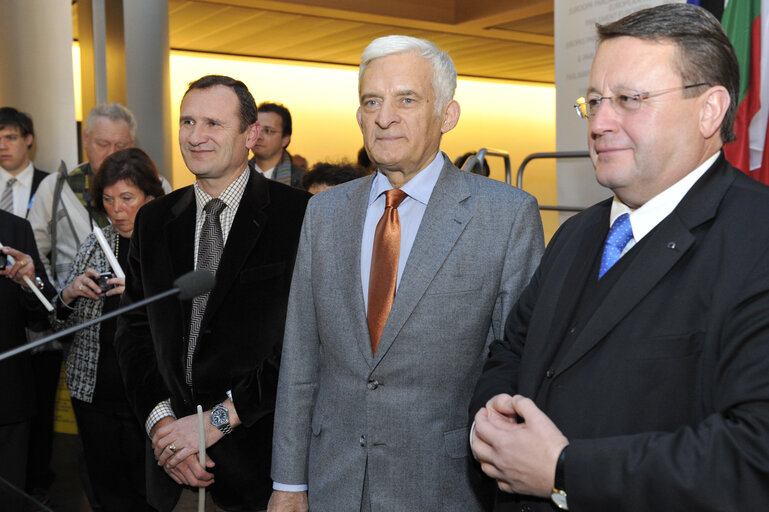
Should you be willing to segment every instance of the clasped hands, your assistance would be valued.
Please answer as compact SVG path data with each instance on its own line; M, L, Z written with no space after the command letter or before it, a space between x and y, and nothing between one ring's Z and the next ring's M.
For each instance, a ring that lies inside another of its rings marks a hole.
M474 419L475 423L472 438L472 451L480 463L484 473L497 481L499 489L505 492L542 497L549 497L553 489L556 463L563 448L570 443L545 413L540 410L532 400L519 395L500 394L489 400L485 406L479 410Z
M198 456L199 451L198 424L197 415L190 415L179 419L175 419L169 416L158 421L152 429L150 436L155 457L159 464L176 483L193 487L206 487L214 483L214 475L206 470L214 467L215 462L206 454L205 468L200 464ZM206 411L205 427L206 447L213 445L225 435L216 428L210 424L210 411Z

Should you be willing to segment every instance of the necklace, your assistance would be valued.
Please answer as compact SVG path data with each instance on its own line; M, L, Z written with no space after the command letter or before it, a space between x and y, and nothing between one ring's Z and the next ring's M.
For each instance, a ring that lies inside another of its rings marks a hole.
M115 257L116 259L118 258L119 250L120 236L118 233L116 237L115 248Z

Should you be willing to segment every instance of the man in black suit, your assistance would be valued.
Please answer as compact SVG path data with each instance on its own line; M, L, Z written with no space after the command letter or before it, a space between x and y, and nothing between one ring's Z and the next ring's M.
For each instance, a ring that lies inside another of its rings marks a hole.
M25 327L35 324L47 324L47 312L36 296L28 289L28 285L22 280L25 275L49 297L55 296L55 291L48 281L36 248L31 227L27 221L10 213L0 210L0 241L5 247L1 250L3 263L0 267L0 309L2 317L0 324L0 352L4 352L27 342ZM31 358L27 351L0 362L0 400L2 407L0 414L0 477L23 491L25 486L31 420L35 412L36 401ZM14 265L4 263L8 254L15 260ZM7 494L0 502L6 504Z
M148 471L148 501L162 512L198 498L196 487L206 487L217 506L225 510L257 510L266 508L272 485L269 473L273 416L278 367L290 281L302 221L309 194L265 178L248 167L248 154L259 134L256 105L245 84L229 77L210 75L191 83L181 103L179 144L187 167L197 177L194 185L176 191L143 207L136 217L123 302L129 304L171 288L174 279L196 268L216 272L216 286L201 303L201 298L180 303L173 297L121 316L115 344L129 400L149 434L158 464ZM207 461L204 468L198 463L197 403L205 410Z
M576 104L588 122L588 144L599 182L611 188L615 195L568 220L553 238L536 273L508 318L504 339L495 342L473 398L474 430L470 441L483 469L507 493L499 496L499 510L554 510L550 502L573 511L618 510L769 510L769 229L769 189L734 169L721 154L722 143L733 140L739 76L735 52L717 20L698 6L671 3L639 12L598 29L599 40L586 97Z
M62 360L61 346L58 341L32 350L31 356L32 372L36 397L36 410L33 418L28 460L27 491L42 502L47 501L47 491L56 476L51 466L55 399ZM35 138L33 121L30 116L12 107L1 107L0 112L0 208L7 207L9 212L27 219L38 187L48 173L35 167L31 160L31 149ZM46 334L29 332L31 339Z

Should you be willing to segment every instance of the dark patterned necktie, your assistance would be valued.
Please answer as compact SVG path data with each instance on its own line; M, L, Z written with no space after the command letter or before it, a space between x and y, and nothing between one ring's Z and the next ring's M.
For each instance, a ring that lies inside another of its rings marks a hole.
M378 223L375 231L369 282L367 320L373 353L376 353L380 337L394 300L396 288L400 246L400 221L397 209L400 203L407 197L406 193L399 189L392 189L385 192L386 196L386 205L383 214Z
M10 178L6 183L6 187L0 199L0 209L6 211L10 213L14 213L14 195L13 186L17 180L16 178Z
M207 270L215 275L217 270L224 246L222 229L219 217L226 205L222 200L216 198L209 201L204 208L206 214L201 231L198 249L197 266L196 270ZM185 372L187 386L192 386L192 361L202 321L209 296L209 291L194 298L192 305L190 333L188 342Z

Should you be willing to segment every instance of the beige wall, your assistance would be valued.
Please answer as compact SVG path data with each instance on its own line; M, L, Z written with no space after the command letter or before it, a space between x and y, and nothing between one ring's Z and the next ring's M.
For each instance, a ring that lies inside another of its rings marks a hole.
M203 75L212 73L230 75L245 82L258 102L267 100L284 103L292 112L293 134L289 150L305 156L311 164L318 161L346 159L354 162L363 141L354 116L357 106L357 67L306 64L294 62L251 58L227 57L175 51L171 55L171 88L173 141L177 139L179 104L188 83ZM532 152L555 151L554 86L517 84L510 82L460 78L456 94L462 113L458 126L444 137L442 148L452 159L468 151L484 147L507 150L511 155L513 179L522 159ZM524 189L536 195L542 204L556 204L555 165L551 161L532 163L527 169ZM177 188L192 183L192 175L186 170L177 145L173 153L173 186ZM504 167L501 159L490 157L493 178L504 180ZM546 212L544 220L547 240L557 227L557 216Z

